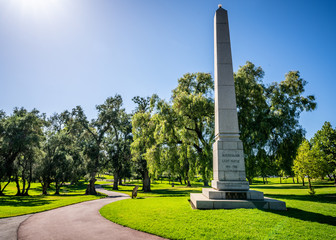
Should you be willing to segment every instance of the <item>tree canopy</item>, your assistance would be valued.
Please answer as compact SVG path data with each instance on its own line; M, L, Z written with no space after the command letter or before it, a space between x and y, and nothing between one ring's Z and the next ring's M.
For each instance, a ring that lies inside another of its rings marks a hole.
M29 187L32 180L41 182L43 194L47 194L50 184L55 184L56 194L60 194L60 189L65 182L75 182L82 178L88 180L86 194L96 194L95 185L97 174L107 172L114 176L114 189L118 189L118 184L122 184L122 178L142 176L144 191L150 191L151 179L164 176L177 179L190 187L190 180L199 176L206 186L212 177L212 146L214 142L214 83L210 73L186 73L178 80L176 88L172 92L170 100L165 100L154 94L150 97L137 96L132 99L136 104L134 112L130 115L123 107L123 101L120 95L107 98L104 103L96 106L98 116L89 122L82 107L78 106L69 111L54 114L48 118L34 109L30 112L23 108L15 108L11 116L0 110L0 195L4 194L4 189L13 180L17 186L17 195L28 195ZM267 84L263 82L264 73L261 67L257 67L249 61L234 74L240 135L244 148L247 179L252 182L253 177L275 175L322 177L326 175L336 177L336 132L327 121L310 142L304 140L305 131L299 123L300 114L305 111L313 111L316 107L314 95L304 95L306 83L298 71L288 71L283 81Z

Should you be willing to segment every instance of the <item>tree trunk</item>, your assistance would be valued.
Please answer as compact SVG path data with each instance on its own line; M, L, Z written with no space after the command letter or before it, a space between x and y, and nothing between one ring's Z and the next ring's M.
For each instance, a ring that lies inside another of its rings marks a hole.
M151 191L150 184L150 178L148 174L148 170L145 170L144 174L143 175L143 191L145 192L149 192Z
M17 190L16 196L21 196L20 186L17 174L15 178L15 179Z
M10 182L11 181L9 178L9 180L2 189L1 186L1 182L0 185L0 196L4 196L6 194L3 193L5 189Z
M47 189L48 183L47 182L43 183L43 181L41 182L42 188L42 193L43 195L47 195Z
M187 187L191 187L191 184L189 180L187 180Z
M32 164L30 161L29 172L29 176L27 181L27 185L26 189L24 193L25 196L29 196L28 192L30 188L32 179Z
M265 179L263 175L262 179L263 177L263 184L265 184Z
M55 195L59 195L60 193L59 192L60 188L59 184L60 185L58 181L56 181L55 184L55 189L56 187L55 194Z
M282 180L280 175L280 184L282 184Z
M312 188L311 181L309 175L308 176L309 189L312 190Z
M90 175L90 177L91 177L88 185L86 191L86 195L97 195L97 193L95 188L95 184L96 178L95 180L96 172L92 172Z
M297 179L297 184L299 184L299 178L297 176L296 181Z
M295 183L295 178L293 177L292 177L294 185Z
M31 182L32 181L28 181L27 184L28 184L26 189L24 193L24 196L29 196L28 192L30 188Z
M204 186L204 187L208 187L209 185L208 180L203 180ZM188 179L188 184L189 186L190 182ZM191 186L191 185L190 184L190 186Z
M187 186L187 187L191 187L190 181L189 178L188 173L187 173L185 181Z
M122 185L122 178L120 176L119 181L119 185Z
M334 176L334 181L336 184L336 175L334 173L333 178Z
M114 190L118 190L118 182L119 176L117 171L115 171L114 174L113 189Z
M252 185L252 181L253 179L249 177L247 178L250 185Z
M24 195L26 182L25 175L25 171L22 171L22 187L21 196L23 196Z
M328 174L327 175L329 179L329 181L332 181L332 177Z
M302 176L302 183L304 187L305 185L304 176L303 178Z

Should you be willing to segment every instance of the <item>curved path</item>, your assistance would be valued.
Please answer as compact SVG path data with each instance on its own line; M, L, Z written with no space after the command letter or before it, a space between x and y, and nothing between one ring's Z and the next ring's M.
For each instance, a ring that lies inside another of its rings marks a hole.
M19 227L21 223L29 217L32 215L30 214L26 215L4 218L0 219L0 240L17 240L17 232Z
M105 205L113 202L129 198L129 196L125 194L113 192L105 190L99 186L96 186L97 190L98 191L108 195L109 197L97 200L90 201L72 205L32 215L21 224L18 230L18 240L55 239L69 240L76 239L84 240L105 239L162 239L160 237L128 228L111 222L100 215L99 209Z

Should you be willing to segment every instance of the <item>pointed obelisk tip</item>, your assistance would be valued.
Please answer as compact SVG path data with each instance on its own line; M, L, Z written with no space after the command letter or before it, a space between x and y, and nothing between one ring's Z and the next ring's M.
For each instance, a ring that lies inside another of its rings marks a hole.
M218 4L218 9L215 11L222 12L226 11L223 7L222 9L222 4Z

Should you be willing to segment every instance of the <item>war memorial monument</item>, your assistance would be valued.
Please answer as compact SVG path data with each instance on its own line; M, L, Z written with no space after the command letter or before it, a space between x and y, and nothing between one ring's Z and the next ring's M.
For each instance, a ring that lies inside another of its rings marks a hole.
M228 19L227 11L219 5L214 18L214 70L215 92L215 141L213 145L213 175L212 188L203 188L201 193L191 193L190 198L192 205L198 209L223 209L246 208L254 208L278 210L286 210L286 202L264 197L263 192L251 190L249 190L249 184L246 179L243 144L239 137L239 129L237 113L235 88L234 83Z

